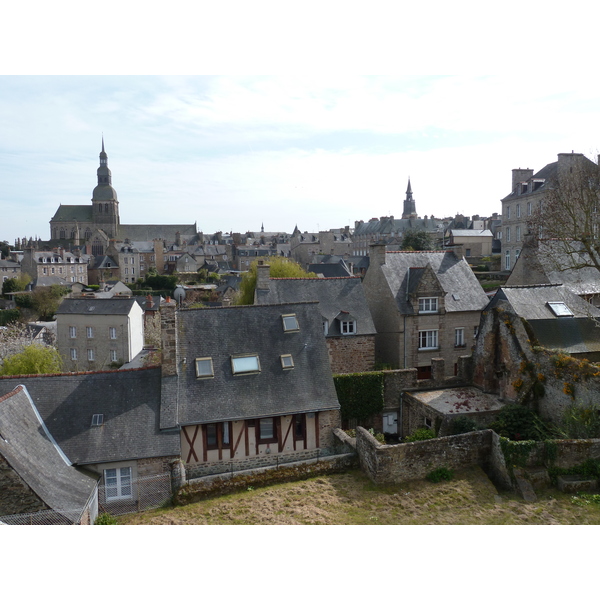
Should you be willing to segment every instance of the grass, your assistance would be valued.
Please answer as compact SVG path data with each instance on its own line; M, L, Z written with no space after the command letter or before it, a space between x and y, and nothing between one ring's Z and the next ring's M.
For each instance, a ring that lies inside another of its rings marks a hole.
M317 477L309 480L280 484L205 500L185 506L159 509L139 514L126 515L118 518L119 524L208 525L342 525L495 524L600 524L600 504L574 504L572 496L554 489L538 494L538 502L526 503L515 494L498 492L480 468L454 472L453 480L434 483L423 480L400 485L377 487L359 471L351 471L343 474Z

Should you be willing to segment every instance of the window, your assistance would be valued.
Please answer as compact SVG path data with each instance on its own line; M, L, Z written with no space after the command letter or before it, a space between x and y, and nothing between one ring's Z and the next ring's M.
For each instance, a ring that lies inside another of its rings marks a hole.
M196 378L210 378L214 377L213 365L211 357L206 357L202 358L198 358L195 360L196 372Z
M216 423L205 425L207 450L229 448L231 444L231 425L228 421L223 423Z
M356 321L341 321L340 323L340 327L342 335L349 335L356 334Z
M521 216L521 205L519 204L517 205L516 206L516 218L520 218Z
M568 306L563 302L547 302L548 306L555 316L560 317L573 317L574 315Z
M520 253L520 249L517 248L515 251L515 261L518 260Z
M516 233L515 231L516 236L516 240L517 242L521 241L521 228L520 226L516 226Z
M131 467L122 467L120 468L108 469L104 470L105 495L107 500L112 500L132 498L132 476Z
M528 202L527 205L527 215L530 216L532 215L532 202Z
M77 349L75 348L70 348L70 356L71 360L77 360Z
M291 314L287 315L282 315L283 326L284 332L290 332L299 331L299 325L295 314Z
M94 349L88 349L87 351L88 361L94 361Z
M432 373L432 369L430 365L428 366L418 366L417 369L417 378L418 380L422 380L431 379Z
M509 206L507 206L506 214L506 218L509 219L510 219L511 215L511 207Z
M478 326L474 326L473 335L474 338L476 338L478 334L479 327Z
M265 443L273 443L277 441L277 435L275 425L275 418L264 418L259 420L259 438L260 442Z
M510 270L510 250L506 250L505 255L505 270Z
M86 329L86 336L88 339L92 339L94 336L93 331L93 327L89 326L87 326Z
M424 427L430 429L432 428L432 422L431 418L427 417L424 417Z
M293 422L293 428L294 440L299 441L306 439L306 415L303 414L293 415L294 424Z
M102 425L103 425L103 414L94 414L92 417L91 427L98 427Z
M511 231L510 227L507 227L506 230L506 237L505 235L506 242L510 242L511 240Z
M280 356L282 368L285 369L290 369L294 368L294 364L292 355L290 354L285 354L287 355L282 355Z
M115 350L110 350L110 358L111 362L116 363L118 359L117 356L117 351Z
M436 313L438 310L438 298L419 298L419 313Z
M69 329L69 337L73 339L77 338L76 337L76 327L74 326L70 326Z
M116 327L109 327L109 335L110 339L114 340L117 339L117 331Z
M419 350L425 350L438 349L438 330L426 330L422 331L419 331Z
M464 328L456 328L455 331L455 347L459 348L465 346L465 343Z
M245 355L241 356L231 356L232 371L234 375L243 374L252 374L260 372L260 364L258 355Z

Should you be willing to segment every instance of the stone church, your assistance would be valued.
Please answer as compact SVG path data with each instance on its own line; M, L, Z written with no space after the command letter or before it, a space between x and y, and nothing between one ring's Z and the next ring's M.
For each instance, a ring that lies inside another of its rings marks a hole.
M88 253L98 257L104 255L111 242L125 242L162 240L166 248L176 243L194 244L199 240L196 224L126 225L120 224L119 211L119 204L116 191L112 186L112 177L102 138L102 149L99 156L100 162L97 172L97 185L93 191L91 204L83 205L60 205L50 222L50 246L85 246Z

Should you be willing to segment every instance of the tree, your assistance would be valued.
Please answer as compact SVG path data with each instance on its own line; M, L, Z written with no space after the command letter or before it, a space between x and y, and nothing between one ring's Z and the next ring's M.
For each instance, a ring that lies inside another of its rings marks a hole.
M545 192L528 222L528 230L537 244L541 254L548 258L558 271L577 270L590 267L600 271L600 168L597 163L582 155L567 155L561 162L560 157L555 174L544 183Z
M54 315L60 304L62 298L69 290L59 285L53 285L48 287L36 287L32 293L31 299L32 307L38 314L41 320L50 320Z
M62 369L62 361L58 351L54 348L31 343L20 352L9 356L4 359L0 368L0 376L8 376L34 374L55 373L60 373Z
M311 278L316 277L316 274L308 272L298 264L286 258L277 256L273 256L263 261L270 266L270 276L280 278ZM235 304L240 305L248 305L254 303L254 294L256 286L258 270L258 260L251 263L249 271L243 274L238 295Z
M28 274L22 273L18 277L14 278L10 278L3 282L2 289L2 295L6 295L13 292L24 291L31 280L31 278Z
M409 230L403 234L401 250L427 251L433 249L431 238L426 231L421 231Z

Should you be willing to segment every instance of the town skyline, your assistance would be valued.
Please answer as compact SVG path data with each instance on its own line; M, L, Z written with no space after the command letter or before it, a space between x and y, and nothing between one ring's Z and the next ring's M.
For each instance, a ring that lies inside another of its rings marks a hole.
M410 177L418 214L443 218L458 214L488 216L501 210L500 199L510 192L511 169L525 166L536 171L556 159L557 153L575 151L594 157L593 141L600 137L590 116L598 91L566 88L564 82L544 81L525 99L502 96L506 81L503 77L285 77L157 76L18 77L0 76L0 105L5 119L0 149L1 206L0 239L10 242L22 237L49 239L49 222L60 204L87 204L96 184L98 158L103 136L124 223L194 223L203 233L259 231L263 224L266 231L314 231L351 226L357 221L392 215L400 219L407 183Z

